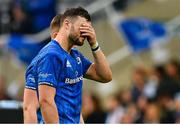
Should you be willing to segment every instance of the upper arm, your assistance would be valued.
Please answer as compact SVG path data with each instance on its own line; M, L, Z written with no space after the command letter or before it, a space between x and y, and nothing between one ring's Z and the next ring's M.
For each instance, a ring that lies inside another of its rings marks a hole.
M39 100L40 104L44 102L46 103L53 102L54 102L54 99L56 91L55 88L47 85L40 85L38 86L39 96Z
M57 90L53 87L46 85L40 85L38 86L39 96L39 101L42 115L45 122L46 123L59 123L59 120L57 107L54 99L56 91Z

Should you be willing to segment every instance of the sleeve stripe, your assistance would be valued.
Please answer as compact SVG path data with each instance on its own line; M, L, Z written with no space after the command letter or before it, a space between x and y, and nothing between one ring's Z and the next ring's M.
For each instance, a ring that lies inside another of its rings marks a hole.
M46 82L39 82L38 85L47 85L53 87L55 87L52 83Z
M89 63L85 70L83 76L84 77L89 69L94 63L90 63L90 65Z
M26 89L29 89L36 90L36 88L31 86L25 86Z

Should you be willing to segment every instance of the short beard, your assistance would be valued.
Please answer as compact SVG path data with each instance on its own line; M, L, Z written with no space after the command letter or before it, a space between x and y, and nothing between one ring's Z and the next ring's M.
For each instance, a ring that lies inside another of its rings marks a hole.
M72 44L74 45L81 46L84 44L84 41L81 42L79 38L81 38L77 35L79 34L76 34L74 30L74 26L72 26L71 29L70 33L68 37L68 41Z
M78 36L76 35L70 34L68 38L70 43L74 44L73 45L81 46L85 43L82 41L83 42L80 41Z

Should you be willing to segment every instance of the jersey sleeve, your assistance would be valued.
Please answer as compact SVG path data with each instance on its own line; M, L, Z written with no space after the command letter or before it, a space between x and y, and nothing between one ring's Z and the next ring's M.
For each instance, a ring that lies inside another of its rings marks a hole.
M37 68L38 78L38 85L48 85L52 87L55 87L56 89L58 82L58 74L60 70L59 67L61 67L61 65L55 55L48 55L42 59L39 63Z
M80 53L80 57L81 59L83 72L83 77L85 75L88 69L92 63L92 62Z
M26 77L26 83L25 88L28 89L37 90L37 88L34 75L32 72L27 72Z

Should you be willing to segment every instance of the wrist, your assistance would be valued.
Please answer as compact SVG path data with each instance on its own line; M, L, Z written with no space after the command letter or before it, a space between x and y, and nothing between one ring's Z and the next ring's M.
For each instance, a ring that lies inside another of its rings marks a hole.
M91 49L95 49L98 45L99 46L98 42L97 41L95 42L91 45L90 44Z
M91 49L94 53L95 52L99 50L100 50L100 48L98 42L97 41L92 45L91 44Z

